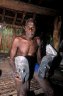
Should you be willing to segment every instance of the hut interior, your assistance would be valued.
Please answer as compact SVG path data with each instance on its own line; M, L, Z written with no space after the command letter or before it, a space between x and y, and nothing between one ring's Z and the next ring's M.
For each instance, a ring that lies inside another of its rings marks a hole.
M52 37L54 37L53 33L54 27L53 29L54 25L54 20L57 16L61 16L61 14L60 9L62 9L58 7L58 2L57 4L56 0L38 0L40 1L36 0L0 0L0 53L9 53L11 47L12 39L17 35L21 35L23 30L22 25L23 22L26 18L31 17L35 19L36 21L37 26L37 30L36 35L40 35L43 34L46 40L44 42L47 40L49 40L46 42L52 41L53 38L55 40L53 40L54 42L54 44L53 44L56 49L58 49L58 46L59 44L56 45L56 41L57 43L60 41L56 40L55 41L56 36L55 38ZM61 3L60 1L59 5ZM57 37L58 38L58 35Z
M9 54L13 39L16 37L14 36L20 36L22 34L23 30L23 29L22 25L24 20L30 17L34 18L36 21L36 28L37 28L36 32L36 36L40 36L40 37L44 42L44 44L48 43L52 43L57 50L58 50L58 47L60 43L60 39L62 39L63 38L60 32L62 32L61 23L62 25L62 10L61 6L62 0L59 0L59 3L58 0L0 0L0 70L1 68L0 72L2 69L2 76L0 76L0 96L16 96L16 90L14 81L12 75L12 69L10 68L9 61ZM36 94L43 93L43 91L37 83L36 81L32 80L31 83L31 91L33 91L33 89L36 95L37 96L40 96L38 95ZM36 96L35 95L32 94L32 96ZM44 96L42 95L44 94L40 95L41 96Z

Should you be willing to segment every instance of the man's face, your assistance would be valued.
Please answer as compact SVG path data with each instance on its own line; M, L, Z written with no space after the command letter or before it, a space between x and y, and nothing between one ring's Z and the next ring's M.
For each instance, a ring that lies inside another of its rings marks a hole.
M32 39L34 37L35 31L35 27L34 23L30 21L31 22L28 22L25 26L25 31L27 38Z

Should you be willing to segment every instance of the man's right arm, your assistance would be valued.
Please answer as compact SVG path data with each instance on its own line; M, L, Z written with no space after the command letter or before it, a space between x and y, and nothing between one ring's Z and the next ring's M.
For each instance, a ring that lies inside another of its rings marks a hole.
M13 72L17 72L16 71L14 60L14 56L15 57L18 46L18 39L16 38L13 42L12 47L10 53L10 64L12 68Z

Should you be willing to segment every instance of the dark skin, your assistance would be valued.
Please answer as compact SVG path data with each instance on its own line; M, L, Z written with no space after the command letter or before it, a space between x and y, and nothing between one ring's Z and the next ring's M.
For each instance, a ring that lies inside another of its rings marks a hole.
M26 55L31 56L35 56L36 50L37 52L37 46L38 48L37 43L37 42L36 38L35 38L31 40L26 39L24 35L23 37L19 37L15 38L14 43L13 41L13 46L12 47L10 56L11 58L11 62L13 62L14 61L14 57L16 53L17 50L17 55L20 56L28 56ZM13 70L15 73L16 70L14 65L12 65L13 66ZM13 63L11 63L11 64L12 64Z
M22 83L20 78L19 77L18 73L16 73L16 69L14 63L14 59L17 53L18 56L35 56L36 52L40 52L38 51L37 50L38 46L40 43L40 39L36 37L34 37L36 29L33 21L29 21L29 23L28 21L24 27L25 33L25 34L20 37L16 37L13 42L10 54L10 63L13 69L13 71L15 74L15 79L17 90L17 96L26 96L26 92L28 85L27 87L28 83L26 84L26 88L22 87L23 85L23 83Z
M14 63L14 59L16 55L21 56L28 56L26 55L31 56L35 56L37 53L37 58L38 56L37 60L40 65L41 58L40 51L40 47L37 47L40 45L40 41L39 37L34 37L36 29L33 21L29 21L27 22L26 23L24 27L25 33L25 34L20 37L16 37L13 42L10 54L10 63L13 69L13 71L15 74L15 81L17 92L17 96L27 96L27 92L29 89L29 81L28 81L24 83L22 81L19 77L18 73L16 73L16 69ZM34 73L34 77L37 81L39 84L43 89L46 94L46 96L53 96L53 91L50 86L49 82L45 79L43 77L42 81L38 76L38 71L37 74L35 71Z

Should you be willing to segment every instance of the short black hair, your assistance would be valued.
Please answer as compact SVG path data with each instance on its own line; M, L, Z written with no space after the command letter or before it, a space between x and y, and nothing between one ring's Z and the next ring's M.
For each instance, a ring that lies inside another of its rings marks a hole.
M27 18L29 19L25 19L23 23L24 26L27 25L28 22L33 22L34 24L35 25L36 25L36 21L32 18Z

